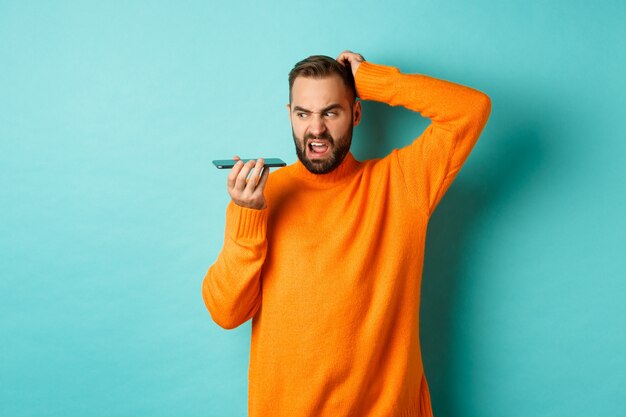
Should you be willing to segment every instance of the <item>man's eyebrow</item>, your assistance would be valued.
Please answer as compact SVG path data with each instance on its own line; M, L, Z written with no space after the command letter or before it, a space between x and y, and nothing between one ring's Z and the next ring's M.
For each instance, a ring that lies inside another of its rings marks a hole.
M321 113L324 113L330 110L337 109L337 108L341 109L343 107L339 104L337 102L326 107L321 110ZM299 106L295 106L293 110L293 112L301 111L302 112L308 113L312 113L312 111Z

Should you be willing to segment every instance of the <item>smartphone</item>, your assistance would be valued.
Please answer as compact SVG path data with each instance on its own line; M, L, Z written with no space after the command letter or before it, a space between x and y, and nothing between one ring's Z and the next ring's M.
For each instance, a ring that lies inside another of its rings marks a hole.
M219 169L228 169L233 167L238 160L228 159L226 160L212 160L213 164ZM282 160L278 158L264 158L264 167L283 167L287 164ZM241 161L245 163L252 159L241 159Z

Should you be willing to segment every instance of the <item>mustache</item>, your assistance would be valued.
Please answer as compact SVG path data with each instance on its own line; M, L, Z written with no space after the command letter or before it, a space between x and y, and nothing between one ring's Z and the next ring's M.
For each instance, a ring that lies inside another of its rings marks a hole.
M309 140L319 139L320 140L326 140L332 145L334 145L334 140L331 135L327 132L320 135L307 134L303 137L306 144Z

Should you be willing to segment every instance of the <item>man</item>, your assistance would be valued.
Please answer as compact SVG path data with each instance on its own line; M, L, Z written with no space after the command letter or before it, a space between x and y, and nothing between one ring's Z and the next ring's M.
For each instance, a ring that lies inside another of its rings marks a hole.
M290 73L289 114L299 161L269 174L261 159L244 164L240 160L228 176L227 187L232 200L226 209L226 230L223 249L207 273L202 286L203 299L214 321L229 330L252 318L252 333L249 375L249 416L359 416L432 416L431 405L421 357L419 337L419 300L426 232L429 218L464 163L486 123L492 107L488 95L465 86L419 74L401 74L397 68L369 63L360 55L346 50L336 60L318 55L299 62ZM358 162L349 151L353 127L360 123L362 108L359 99L381 101L393 106L402 105L432 120L423 134L406 147L392 151L386 158Z

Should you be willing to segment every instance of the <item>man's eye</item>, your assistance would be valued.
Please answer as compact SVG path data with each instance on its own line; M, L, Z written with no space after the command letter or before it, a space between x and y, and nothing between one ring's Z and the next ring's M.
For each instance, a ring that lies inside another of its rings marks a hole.
M333 117L337 115L337 113L335 112L329 111L331 112L327 112L325 113L327 117Z
M302 119L303 118L304 118L308 115L305 113L297 113L297 117Z

